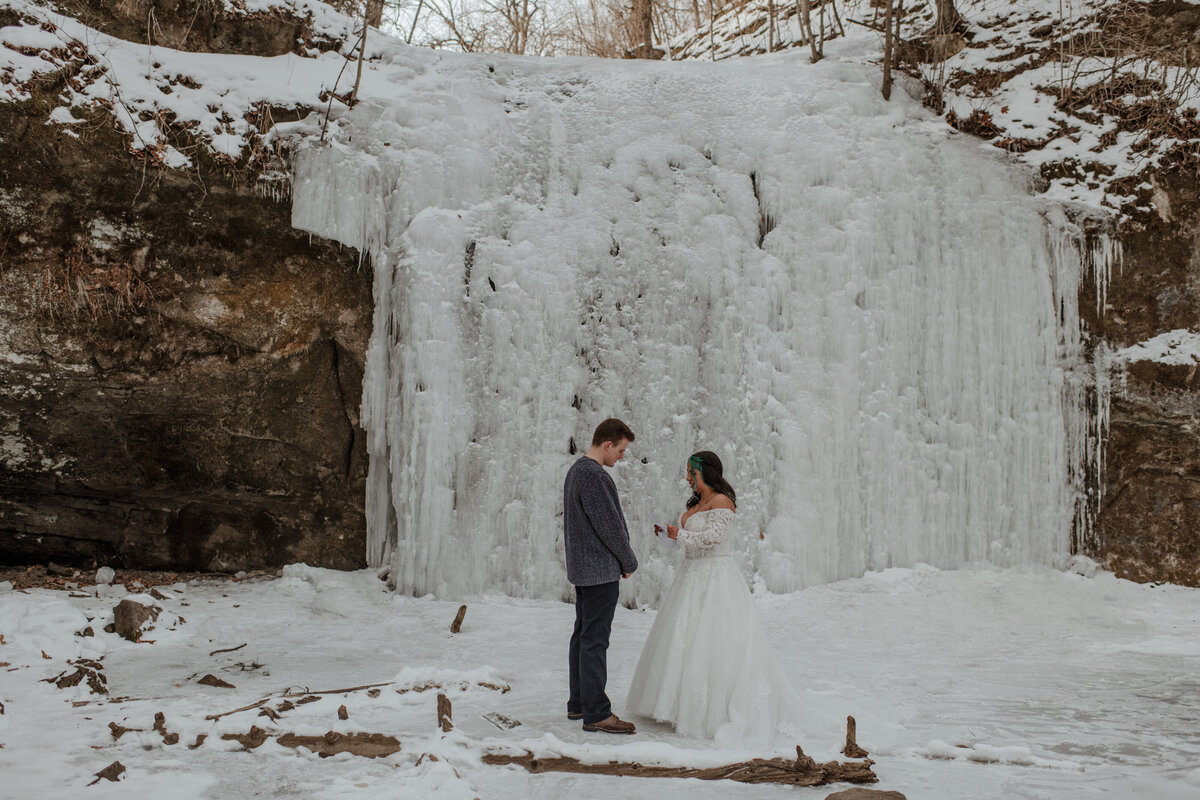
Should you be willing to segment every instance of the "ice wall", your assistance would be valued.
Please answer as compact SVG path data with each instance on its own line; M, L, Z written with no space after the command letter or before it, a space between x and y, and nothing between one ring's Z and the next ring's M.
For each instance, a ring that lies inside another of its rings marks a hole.
M783 591L919 561L946 568L983 560L1002 565L1059 563L1067 554L1087 424L1081 391L1068 370L1077 352L1078 251L1031 199L1025 175L975 140L949 132L903 95L883 103L873 68L829 60L810 67L798 55L715 65L436 57L401 52L410 76L394 87L394 100L360 104L331 141L300 148L294 168L294 224L371 252L375 283L374 333L367 358L363 411L371 461L368 509L371 564L389 564L399 590L450 596L489 592L538 597L564 597L561 479L602 417L625 418L638 435L615 474L642 567L625 588L626 601L654 602L669 582L675 557L656 548L648 524L682 511L684 459L697 448L718 451L739 494L743 567L769 590Z

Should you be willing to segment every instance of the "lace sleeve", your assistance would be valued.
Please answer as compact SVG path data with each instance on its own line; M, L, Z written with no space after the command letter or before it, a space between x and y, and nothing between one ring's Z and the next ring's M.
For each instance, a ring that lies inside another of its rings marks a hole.
M720 508L705 512L704 527L700 530L689 530L682 527L679 532L679 539L690 552L705 551L711 551L723 544L729 531L730 524L734 517L734 510Z

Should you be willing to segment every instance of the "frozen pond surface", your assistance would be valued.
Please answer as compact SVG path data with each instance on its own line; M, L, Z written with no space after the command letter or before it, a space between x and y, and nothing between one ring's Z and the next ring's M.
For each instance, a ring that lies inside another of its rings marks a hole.
M187 622L145 634L154 644L133 644L101 631L94 639L74 636L94 616L97 631L123 592L99 599L46 590L0 593L0 660L10 664L0 672L0 768L7 797L88 797L531 798L555 797L822 798L840 786L806 789L676 780L544 775L480 764L482 749L512 742L586 758L707 765L767 754L714 750L713 744L682 739L665 726L643 720L637 737L616 739L586 734L565 719L565 648L574 612L566 603L493 597L471 600L461 634L447 632L459 603L390 595L370 572L342 573L293 566L278 581L181 583L161 605ZM784 665L804 693L812 713L802 746L819 761L837 757L845 713L857 716L860 742L877 762L878 788L901 790L911 798L1194 798L1200 795L1200 590L1137 585L1103 574L981 568L945 572L919 566L758 599ZM402 752L376 761L343 754L326 759L270 742L249 753L219 734L248 731L253 724L274 732L368 731L396 735ZM617 713L654 611L619 608L610 653L610 691ZM67 669L66 659L102 655L112 697L132 699L75 705L94 696L39 681ZM254 709L211 721L204 717L292 691L336 689L392 681L374 699L364 691L329 695L270 719ZM450 690L457 730L444 740L435 730L434 692L394 691L432 681L469 687ZM84 788L96 772L116 759L127 767L126 780ZM151 728L158 710L181 742L167 746ZM492 711L516 718L523 724L503 732L481 717ZM234 690L198 685L207 672L233 683ZM113 741L108 723L143 729ZM479 682L511 685L507 694L479 686ZM415 763L424 752L441 754L443 761ZM199 733L210 734L202 746L189 750ZM350 719L336 717L343 703Z

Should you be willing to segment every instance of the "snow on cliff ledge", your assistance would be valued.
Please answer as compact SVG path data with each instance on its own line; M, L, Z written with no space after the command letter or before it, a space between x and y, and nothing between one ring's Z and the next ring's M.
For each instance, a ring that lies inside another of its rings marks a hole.
M177 168L193 167L197 148L205 148L228 164L248 165L276 180L283 177L280 152L290 134L328 132L326 118L335 128L346 107L328 95L349 96L355 74L357 22L314 0L214 0L228 17L280 14L307 21L314 35L334 44L333 49L297 45L294 53L270 58L187 52L121 40L98 31L38 0L0 0L19 22L0 28L0 100L18 102L37 97L55 104L49 121L76 132L95 109L107 109L128 138L131 150L160 165ZM1060 8L1049 0L977 0L960 4L977 33L975 43L946 63L960 85L946 95L946 113L966 130L983 118L1001 134L991 142L1014 152L1011 157L1041 169L1048 199L1104 210L1154 207L1153 188L1136 178L1156 154L1140 149L1137 134L1112 130L1123 107L1100 107L1064 113L1061 98L1048 95L1046 88L1068 71L1093 74L1101 61L1084 57L1027 66L1035 47L1044 44L1047 26L1059 25L1065 37L1094 34L1094 14L1122 5L1108 0L1090 0L1055 24ZM467 58L481 64L504 62L533 68L534 60L498 55L463 56L408 47L373 29L368 36L366 65L358 98L366 100L395 96L397 87L445 60ZM881 46L875 31L847 24L844 37L827 46L828 58L877 65ZM866 0L845 0L843 15L867 19L874 13ZM275 123L272 109L311 114L307 124ZM1002 77L1000 88L990 96L978 93L979 81L992 74ZM811 65L796 52L789 57L801 82ZM918 2L911 13L914 26L929 17ZM904 78L914 97L924 90L912 79ZM1178 81L1177 71L1164 67L1162 78ZM1161 146L1189 145L1188 140L1170 141ZM570 71L570 58L555 61ZM753 2L742 13L754 14Z

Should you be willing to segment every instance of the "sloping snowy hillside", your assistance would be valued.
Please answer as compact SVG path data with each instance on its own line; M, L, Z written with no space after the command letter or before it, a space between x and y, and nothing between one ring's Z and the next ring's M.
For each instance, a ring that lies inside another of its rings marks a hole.
M968 26L959 50L943 63L903 61L900 65L925 85L909 87L953 126L981 137L1039 170L1048 197L1121 213L1145 212L1155 206L1155 189L1140 177L1146 169L1175 162L1200 148L1200 89L1195 68L1196 44L1187 37L1196 16L1189 4L1137 3L1091 0L1065 5L1049 0L975 0L958 4ZM181 52L162 45L135 44L100 33L36 0L3 0L12 17L0 37L0 91L15 100L56 92L54 122L78 126L78 115L98 106L108 108L131 138L131 147L168 166L187 166L193 147L207 147L232 163L247 159L259 169L279 170L279 134L271 111L328 108L327 92L347 97L354 81L357 23L314 0L219 0L220 13L249 17L284 14L308 21L308 42L299 42L292 55L266 59ZM676 59L718 60L788 48L808 49L796 5L776 5L773 26L765 2L733 3L712 24L663 46ZM814 11L829 33L854 45L837 48L836 58L876 64L879 57L879 10L863 0L851 0ZM934 20L932 6L920 1L905 10L900 34L915 43ZM367 85L359 96L372 97L370 75L383 51L378 30L368 33ZM344 111L334 100L333 117Z
M1177 164L1193 169L1200 146L1200 72L1200 7L1186 2L1124 2L1097 0L1063 3L1053 0L968 0L956 4L965 22L962 36L948 37L940 46L950 49L944 61L930 57L940 45L925 38L936 18L935 4L921 0L903 5L899 67L922 82L925 103L954 127L984 139L1039 171L1047 197L1078 202L1122 216L1169 211L1147 177L1156 169ZM717 60L789 48L809 49L809 37L800 22L799 4L757 2L733 3L713 23L667 44L674 58ZM854 1L813 5L813 28L818 37L823 22L826 37L882 37L882 8Z

